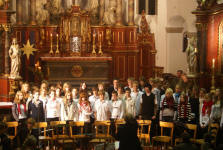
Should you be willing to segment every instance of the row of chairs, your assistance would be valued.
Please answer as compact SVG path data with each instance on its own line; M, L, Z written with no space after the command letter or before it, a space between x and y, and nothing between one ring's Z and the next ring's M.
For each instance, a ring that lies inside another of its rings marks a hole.
M75 140L87 138L90 138L89 135L84 134L84 130L85 124L84 122L72 122L74 121L69 122L68 129L66 121L52 121L49 126L51 127L54 132L52 132L52 137L48 136L47 134L47 130L48 126L47 122L42 122L36 123L35 127L43 130L43 135L39 137L40 141L45 141L62 140L64 144L65 139L66 140ZM110 134L110 128L111 122L109 121L95 121L94 125L95 129L95 132L92 140L89 141L92 143L99 143L108 141L110 142L114 140L112 136ZM152 137L152 144L153 146L156 141L156 143L160 143L166 145L170 144L173 145L173 141L174 123L170 122L166 122L160 121L160 123L161 135ZM146 143L150 143L151 120L137 120L139 126L138 131L138 136L141 141L145 140ZM191 142L198 144L203 144L204 143L204 139L196 139L197 133L197 125L193 124L185 124L188 129L193 131L193 138L191 138ZM14 127L14 135L10 135L9 138L12 139L16 136L17 132L18 122L7 122L8 127L10 128ZM125 124L125 120L116 120L115 123L115 133L119 132L118 131L118 127ZM209 131L213 128L217 129L213 131L217 133L219 129L219 124L215 124L211 123L209 127ZM76 134L73 133L73 127L77 127L80 128L80 133ZM164 128L169 128L170 130L169 135L164 135ZM178 143L182 142L182 138L175 138L175 145ZM100 126L104 126L105 128L104 133L99 133ZM144 129L146 127L148 128L148 132L144 133ZM69 135L64 131L69 130ZM59 127L61 131L61 127L63 132L59 132Z

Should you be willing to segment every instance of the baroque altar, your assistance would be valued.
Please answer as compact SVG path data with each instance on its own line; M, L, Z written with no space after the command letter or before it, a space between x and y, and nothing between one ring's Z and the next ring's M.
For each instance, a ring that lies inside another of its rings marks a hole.
M139 26L134 24L134 0L129 0L128 7L128 20L126 24L124 21L121 0L113 0L109 1L108 8L105 9L104 0L96 1L98 0L89 1L89 8L85 8L75 2L71 7L59 5L54 4L61 4L53 2L57 0L49 0L46 4L39 6L40 1L30 0L29 11L30 16L27 23L23 23L22 12L22 3L17 3L16 16L16 22L13 27L13 31L11 36L17 39L19 46L24 49L21 58L21 67L20 74L23 80L38 83L45 79L53 84L59 81L63 82L67 81L76 86L82 81L88 82L92 86L99 82L103 82L107 83L112 82L112 78L119 78L121 82L126 82L127 77L132 77L137 79L141 76L148 78L154 76L158 76L162 74L163 68L155 66L155 59L156 51L154 34L150 32L149 25L146 20L145 14L142 14L142 18ZM7 62L3 62L3 72L8 69L4 66L11 66ZM4 42L1 42L1 47L5 46Z

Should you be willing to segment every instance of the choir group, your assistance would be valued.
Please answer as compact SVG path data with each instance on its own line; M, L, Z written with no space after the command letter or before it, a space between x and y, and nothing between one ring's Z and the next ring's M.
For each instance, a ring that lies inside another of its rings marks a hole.
M160 121L170 122L177 121L184 123L191 123L199 125L201 130L205 130L210 123L219 123L221 127L223 123L223 100L221 89L216 89L215 92L209 93L203 88L194 87L189 90L182 86L184 84L176 84L175 89L172 89L157 79L152 78L147 82L144 78L140 78L138 82L132 78L128 78L127 83L125 87L120 84L118 79L114 79L112 85L107 88L106 89L104 84L100 83L95 87L88 89L86 83L81 83L80 88L72 87L69 83L59 84L48 86L48 82L44 81L41 83L40 87L34 86L30 88L27 82L21 84L21 89L16 93L12 110L12 112L14 119L22 124L28 118L33 118L36 122L51 121L82 121L86 122L112 120L122 119L125 115L129 114L133 116L137 119L152 120L153 122Z

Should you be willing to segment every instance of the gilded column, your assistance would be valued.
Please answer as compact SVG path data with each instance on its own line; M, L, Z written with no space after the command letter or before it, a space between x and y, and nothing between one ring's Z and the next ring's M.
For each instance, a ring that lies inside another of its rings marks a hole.
M22 23L22 0L16 0L16 23L19 25L23 24Z
M207 13L204 11L202 11L198 10L200 11L195 11L192 13L196 15L196 19L197 35L197 41L198 57L198 72L203 73L205 73L207 70L206 62L207 50L207 45L206 47L207 41Z
M117 27L118 26L123 25L122 22L122 0L117 0L117 4L116 13L116 20L117 18L116 22Z
M105 0L100 0L99 5L99 19L100 23L98 24L103 25L104 20L103 22L105 8Z
M130 26L134 25L134 0L128 0L128 25Z
M30 0L30 24L32 25L36 25L36 0Z

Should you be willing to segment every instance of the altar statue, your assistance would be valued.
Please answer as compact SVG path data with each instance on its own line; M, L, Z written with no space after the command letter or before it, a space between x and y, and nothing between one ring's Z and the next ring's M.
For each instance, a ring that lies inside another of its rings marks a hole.
M97 24L99 20L98 17L98 10L99 4L98 0L88 0L87 11L89 11L91 14L91 24L95 25L96 24Z
M9 51L9 55L11 59L11 70L9 78L15 79L19 79L21 78L19 74L21 66L21 61L20 59L21 55L21 51L18 44L17 43L17 39L15 38L13 38L12 45L10 47Z
M196 47L197 43L196 45L197 40L196 37L190 37L192 38L188 38L188 45L186 51L187 57L187 61L190 75L191 74L195 74L197 71L197 55L196 57L197 53L196 55L197 51Z
M38 0L40 1L36 1L36 11L37 15L36 16L36 20L38 25L49 24L49 14L48 10L45 9L45 6L47 2L46 0Z
M105 11L103 21L104 19L105 24L110 25L114 25L116 22L116 0L110 0L109 3L109 5L107 11Z

